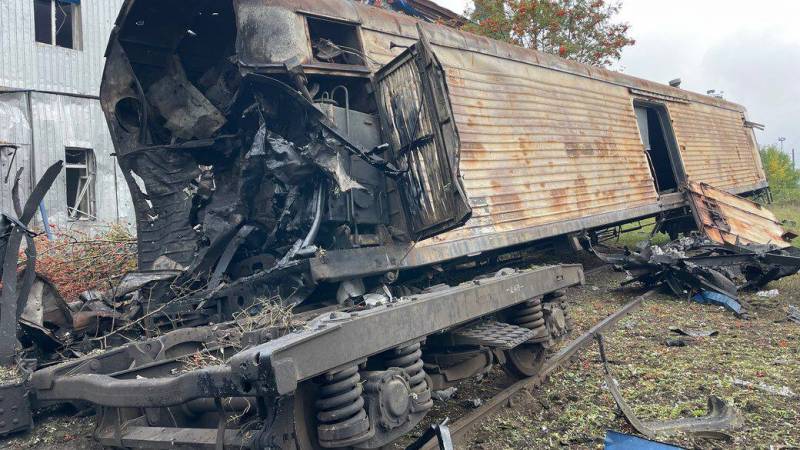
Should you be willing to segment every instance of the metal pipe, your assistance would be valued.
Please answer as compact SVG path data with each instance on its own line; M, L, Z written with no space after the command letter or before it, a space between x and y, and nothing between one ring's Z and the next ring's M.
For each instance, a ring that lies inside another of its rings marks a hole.
M325 185L326 185L325 181L321 181L317 189L316 198L316 210L314 220L308 234L303 241L301 248L306 248L313 244L318 234L321 225L323 213L324 201Z
M330 96L331 100L334 100L335 94L340 88L344 91L345 99L345 110L346 118L345 116L346 128L346 132L349 138L350 132L350 110L349 91L345 85L339 85L335 87L330 91Z

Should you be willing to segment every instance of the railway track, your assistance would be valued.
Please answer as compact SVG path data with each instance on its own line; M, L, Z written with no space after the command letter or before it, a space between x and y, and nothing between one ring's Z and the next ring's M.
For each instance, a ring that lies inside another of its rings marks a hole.
M468 414L447 425L452 444L456 448L463 444L468 434L478 425L510 404L515 395L526 389L539 386L548 378L550 374L567 363L580 351L592 343L599 334L612 327L620 320L640 307L644 300L654 294L656 290L652 289L631 301L613 314L607 317L561 349L547 360L538 375L518 381L498 393L481 406ZM409 449L435 450L440 448L437 437L433 436L427 442L409 447ZM601 270L605 265L591 270L595 272Z

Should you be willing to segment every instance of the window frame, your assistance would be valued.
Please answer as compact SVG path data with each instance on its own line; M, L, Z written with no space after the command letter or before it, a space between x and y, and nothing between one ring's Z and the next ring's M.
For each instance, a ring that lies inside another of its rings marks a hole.
M64 166L65 174L65 192L67 219L71 222L88 221L97 221L96 202L96 188L97 170L96 159L94 149L79 147L65 147L65 162ZM75 189L76 197L73 203L74 206L70 206L69 191L69 178L67 175L70 170L85 170L86 176L80 176L87 181L83 185L79 182ZM76 151L83 152L86 156L84 164L69 163L67 156L70 151ZM85 200L88 211L83 211L78 209Z
M39 40L37 35L38 23L37 25L36 2L34 4L34 38L36 43L43 45L78 51L82 51L82 24L81 7L80 3L69 3L62 5L71 8L72 47L58 44L57 13L57 8L59 0L49 0L50 7L49 16L49 25L50 29L49 38L47 42Z
M364 49L364 40L362 34L361 23L332 17L305 12L299 12L303 19L305 29L306 39L310 53L310 60L312 64L321 66L340 67L369 68L368 58ZM355 50L359 51L363 56L360 64L346 64L334 63L318 60L314 52L314 44L312 36L312 22L326 22L334 24L334 26L341 26L352 27L353 35L356 41L357 47Z

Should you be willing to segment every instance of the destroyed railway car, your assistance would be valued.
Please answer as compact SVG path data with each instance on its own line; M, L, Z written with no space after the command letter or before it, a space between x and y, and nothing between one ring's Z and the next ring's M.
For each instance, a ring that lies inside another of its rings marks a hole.
M220 277L240 278L292 254L307 258L308 274L286 290L307 296L315 283L339 281L433 265L667 212L686 205L678 188L690 178L742 195L767 188L752 128L744 108L730 102L579 64L345 0L302 2L255 0L183 2L126 1L110 43L101 99L116 143L119 161L136 205L141 269L185 270L214 265L228 247Z
M66 401L90 402L98 408L97 440L116 447L158 446L296 448L381 448L408 433L431 409L431 392L499 365L520 376L536 375L547 349L572 328L560 290L582 282L581 267L566 265L524 269L526 252L535 242L682 210L688 205L679 188L690 180L708 182L734 193L754 193L767 188L752 129L740 105L574 63L345 0L302 1L268 0L127 0L123 7L108 46L101 100L137 214L139 269L114 289L86 297L128 311L122 316L155 332L171 326L183 329L35 372L30 380L36 406ZM269 314L275 302L294 308L292 320L279 320Z

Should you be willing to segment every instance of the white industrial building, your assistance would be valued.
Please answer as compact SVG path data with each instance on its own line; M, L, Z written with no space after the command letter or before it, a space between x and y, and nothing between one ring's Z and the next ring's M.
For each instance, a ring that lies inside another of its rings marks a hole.
M65 168L43 203L50 222L65 228L100 229L112 223L134 224L135 220L129 193L113 156L114 150L98 97L108 37L123 0L0 0L0 211L13 211L11 192L17 170L22 167L21 194L23 203L32 186L49 166L60 160L65 161ZM42 224L39 215L36 224Z

